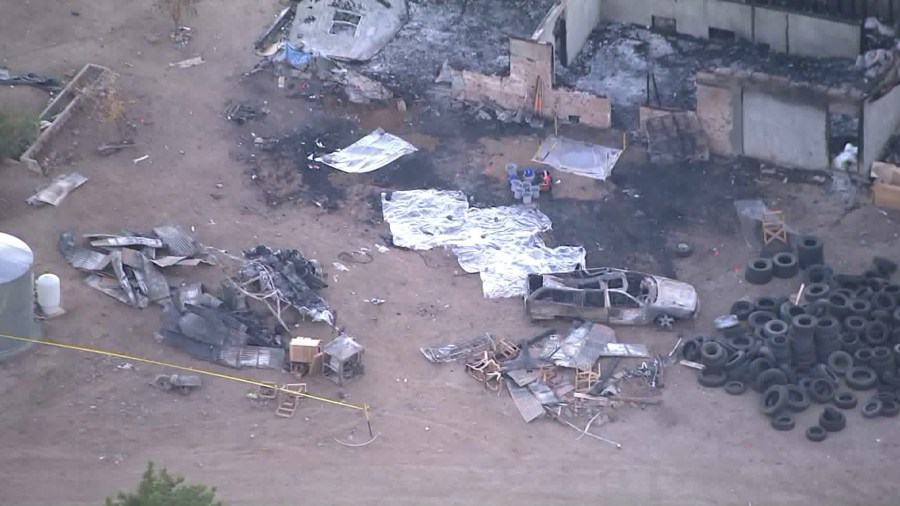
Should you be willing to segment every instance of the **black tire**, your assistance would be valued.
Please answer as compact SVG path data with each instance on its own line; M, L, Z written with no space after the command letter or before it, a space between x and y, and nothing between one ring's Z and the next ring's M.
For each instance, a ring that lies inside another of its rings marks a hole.
M673 250L676 257L681 258L685 258L689 257L693 254L694 250L690 243L682 241L675 244Z
M837 292L832 290L827 299L830 309L831 314L840 319L843 319L848 316L850 312L849 303L850 297L846 294Z
M806 438L810 441L815 442L819 442L824 441L827 437L828 432L820 426L810 426L806 431Z
M853 366L853 357L848 353L844 351L835 351L829 355L827 362L828 367L835 373L842 376L846 373L849 368Z
M779 306L779 302L776 298L767 296L763 296L758 298L754 301L755 311L763 311L770 312L774 314Z
M879 347L887 344L890 338L890 330L887 324L881 321L873 320L868 322L863 334L863 339L870 348Z
M740 350L730 356L724 367L728 380L743 381L746 377L749 364L749 357L746 352L747 351Z
M877 256L874 257L872 262L874 267L885 277L888 278L898 270L898 264L884 257Z
M807 392L806 389L797 385L789 384L785 386L788 391L789 397L787 404L787 406L791 411L798 412L804 411L806 409L811 405L811 401Z
M749 350L755 340L745 333L744 334L738 335L733 336L726 339L727 345L736 351L744 351Z
M773 265L771 259L761 258L757 258L750 261L747 265L745 272L745 278L748 283L756 285L763 285L769 283L773 278Z
M756 380L761 373L774 367L774 362L765 357L758 357L751 361L748 367L746 380L751 384L755 384Z
M834 385L838 384L840 378L838 374L831 369L825 364L820 363L813 367L810 374L812 378L817 378L824 379Z
M841 332L841 325L839 320L833 316L827 315L819 318L816 322L814 334L817 338L826 337L831 337L838 338Z
M773 264L772 271L774 278L787 279L792 278L798 274L799 270L799 262L797 257L794 253L788 252L778 252L772 258L772 262Z
M814 378L811 384L810 383L809 393L811 400L820 404L829 402L833 399L836 389L835 385L829 381L823 378Z
M843 333L840 339L841 345L841 350L851 355L857 350L864 346L860 339L860 337L851 333Z
M854 291L854 298L862 300L868 301L875 292L866 284L859 288Z
M852 392L846 391L842 391L835 394L833 402L836 407L840 409L853 409L857 406L858 402L857 398Z
M863 366L852 366L845 374L845 378L848 388L859 391L872 389L875 385L877 381L877 375L874 370L869 367Z
M879 309L891 312L897 307L897 302L894 294L885 292L883 289L871 295L870 302L872 304L873 310Z
M697 362L700 360L700 350L703 344L711 340L711 338L704 336L695 336L685 342L681 349L682 357L688 361Z
M764 371L758 375L754 384L754 389L758 392L766 392L771 386L778 385L784 385L788 382L785 373L779 369L773 368Z
M845 289L854 290L864 285L866 281L864 277L859 275L843 274L834 274L833 280L840 288Z
M805 269L812 265L824 263L824 245L823 241L820 237L812 235L808 235L800 238L797 244L798 259L800 268Z
M781 413L774 415L771 421L771 425L775 430L782 431L789 431L795 428L795 424L794 417L788 413Z
M793 368L788 363L778 364L777 368L782 371L785 375L786 380L786 384L796 384L798 377Z
M787 323L778 319L774 319L767 322L763 325L763 334L767 339L771 339L776 336L785 337L790 329Z
M821 284L832 285L834 273L832 268L826 265L816 264L807 267L803 272L802 276L804 283L811 284Z
M866 418L872 418L880 416L883 406L882 400L875 398L870 399L864 403L861 409L862 416Z
M755 307L751 301L744 300L740 300L731 305L730 314L735 315L739 321L746 321L750 314L754 311Z
M844 318L843 325L845 332L857 335L862 336L869 321L864 317L856 315L851 315Z
M855 315L863 318L867 318L872 309L871 304L869 301L859 297L859 293L857 293L855 298L850 300L850 311L851 315Z
M831 289L827 283L810 283L806 288L804 294L806 300L813 302L821 300L827 300Z
M728 355L723 346L719 342L711 341L703 344L700 350L700 361L706 368L706 370L722 370L728 359Z
M768 322L776 319L775 313L770 311L755 311L749 315L747 322L751 329L755 330L764 326Z
M771 416L783 412L787 407L789 396L787 389L784 385L773 385L762 394L762 411L764 415Z
M871 348L867 347L863 347L854 352L853 356L854 360L854 364L862 366L870 366L872 361L873 353Z
M746 384L740 381L728 381L724 386L725 392L731 395L740 395L746 392L747 388Z
M805 314L803 315L799 315L793 318L791 322L792 331L795 338L802 338L806 337L811 338L814 336L815 329L818 318L817 317Z
M777 335L771 337L768 341L768 346L772 351L778 364L791 364L791 356L790 338L786 335Z
M892 311L881 309L873 309L869 315L870 320L877 321L884 323L889 326L893 325L894 321L892 315Z
M778 314L779 319L787 322L791 322L794 317L805 313L802 307L796 305L789 301L782 304L779 309Z
M698 381L700 385L709 388L718 388L723 386L727 381L726 373L722 370L713 370L704 369L698 376Z
M846 425L846 418L843 412L832 406L826 406L819 418L819 425L827 431L830 432L838 432L844 429Z
M896 302L900 305L900 285L892 283L885 287L882 291L890 294L894 297Z
M900 412L900 403L898 403L896 399L894 400L887 400L881 399L882 407L880 412L880 416L885 417L896 417Z
M863 275L867 278L867 284L870 289L874 292L878 292L890 284L888 280L884 278L882 274L878 271L874 269L865 271Z

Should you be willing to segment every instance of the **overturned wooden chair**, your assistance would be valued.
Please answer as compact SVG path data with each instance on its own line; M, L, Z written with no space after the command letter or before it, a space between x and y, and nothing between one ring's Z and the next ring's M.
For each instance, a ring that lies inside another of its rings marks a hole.
M303 394L307 393L307 385L304 383L296 383L292 384L285 384L280 391L280 401L275 413L276 416L284 418L292 418L301 401L306 398Z
M500 392L503 384L503 379L499 364L496 360L492 352L484 351L479 358L473 361L466 363L466 372L472 377L483 384L486 389L495 392Z

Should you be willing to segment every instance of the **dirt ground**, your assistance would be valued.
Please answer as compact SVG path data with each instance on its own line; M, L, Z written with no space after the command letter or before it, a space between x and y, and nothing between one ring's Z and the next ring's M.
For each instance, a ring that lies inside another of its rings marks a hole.
M418 347L487 333L512 340L537 333L523 312L521 300L486 300L477 276L461 276L454 256L437 250L420 255L394 248L335 276L323 294L339 311L342 325L366 347L366 376L342 389L318 376L308 380L312 393L371 405L376 441L365 448L346 448L333 441L369 439L361 412L308 401L290 421L273 417L274 406L248 400L246 385L213 378L190 397L168 395L147 385L160 368L142 364L122 370L125 361L42 347L0 365L0 428L5 450L0 457L0 504L96 504L119 490L133 488L149 459L195 481L216 485L229 504L582 504L586 503L733 504L897 504L900 494L889 473L899 456L896 419L864 420L858 412L849 413L847 429L818 445L802 437L819 410L803 412L793 432L772 431L751 394L737 397L699 387L691 369L669 367L661 406L612 410L611 422L593 430L622 444L618 450L546 419L525 425L508 396L487 394L455 364L436 366L422 359ZM0 21L0 61L11 68L59 76L90 62L106 65L120 74L117 96L134 128L110 121L103 107L82 113L53 145L59 172L77 169L91 179L56 208L32 208L24 201L44 180L11 163L0 167L0 229L24 239L36 253L35 273L53 272L61 276L66 316L45 323L46 338L122 351L164 361L216 369L154 341L160 309L134 310L85 286L56 250L58 233L143 230L168 221L192 228L200 242L233 252L259 243L299 249L329 267L342 252L384 243L376 197L382 189L424 187L463 188L484 205L508 203L501 175L505 161L528 162L544 132L513 129L501 131L414 105L405 113L288 97L294 91L278 89L270 73L241 78L256 63L251 40L278 9L274 2L203 0L188 49L178 52L167 39L169 25L144 2L34 0L4 4ZM640 149L629 149L607 184L561 175L556 198L539 204L554 221L554 242L585 244L590 263L658 270L696 285L704 304L701 316L669 333L648 329L617 329L620 342L645 342L658 352L668 352L677 337L712 332L712 320L742 296L796 292L797 280L749 288L741 269L753 252L744 241L732 205L736 198L763 196L770 207L783 209L796 230L825 236L828 261L838 270L861 272L875 253L891 257L898 250L897 215L865 205L845 213L840 196L823 186L791 183L733 165L653 167L642 161ZM327 177L337 208L318 207L322 195L293 179L282 182L305 190L294 199L271 201L242 155L254 136L279 136L325 117L347 120L357 134L381 125L424 148L416 164L400 164L369 175ZM269 118L239 126L224 120L220 113L228 100L263 102L273 111ZM39 111L46 96L31 88L2 88L0 103ZM106 158L96 155L96 146L132 134L139 146ZM223 275L214 267L178 270L177 275L215 286ZM666 246L676 239L690 239L697 251L689 259L671 259ZM246 376L287 383L288 373L245 369ZM201 54L207 63L190 69L168 68L168 63ZM297 332L327 339L331 331L309 323ZM616 140L618 133L571 133ZM363 301L375 296L388 301L378 307Z

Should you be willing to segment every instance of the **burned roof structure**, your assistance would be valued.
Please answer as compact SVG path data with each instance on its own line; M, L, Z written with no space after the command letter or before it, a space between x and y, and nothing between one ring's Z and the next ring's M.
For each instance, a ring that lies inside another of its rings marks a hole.
M295 17L289 31L288 42L296 46L303 46L305 50L323 55L334 59L348 61L366 61L374 56L389 42L405 23L408 17L406 0L308 0L297 3Z

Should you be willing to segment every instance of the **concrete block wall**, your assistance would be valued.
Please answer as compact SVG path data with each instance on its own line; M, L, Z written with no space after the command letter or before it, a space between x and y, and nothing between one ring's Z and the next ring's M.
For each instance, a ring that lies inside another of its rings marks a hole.
M826 170L829 166L828 131L829 118L827 103L802 102L751 89L745 89L742 94L743 140L743 151L745 156L765 160L773 161L785 166L815 170Z
M552 85L553 79L553 49L551 45L537 41L512 38L510 42L510 72L508 76L489 76L469 71L462 71L462 97L465 101L493 103L504 109L516 111L523 107L533 107L537 78L541 79L542 100L541 115L551 120L554 116L566 122L570 117L577 117L580 123L602 129L611 128L611 104L608 98L566 88L556 88Z
M889 91L876 99L864 102L862 119L863 139L861 148L862 158L860 165L860 169L864 174L868 174L873 163L879 159L891 136L900 129L900 83L898 83Z
M676 30L680 33L704 38L708 37L710 27L733 31L736 37L768 45L772 50L801 56L854 58L861 53L861 23L833 21L823 18L785 12L775 9L722 0L596 0L600 5L600 15L602 20L651 26L654 15L676 20ZM574 53L573 47L568 47L568 52Z
M706 133L709 147L711 153L724 156L743 155L743 141L742 96L741 89L700 84L698 77L697 92L697 114L701 125Z

